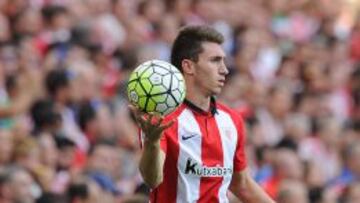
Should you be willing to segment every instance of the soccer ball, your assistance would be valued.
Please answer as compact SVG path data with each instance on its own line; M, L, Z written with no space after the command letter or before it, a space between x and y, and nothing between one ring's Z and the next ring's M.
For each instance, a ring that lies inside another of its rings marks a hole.
M136 106L142 111L148 113L157 113L161 115L167 115L176 109L183 101L185 97L185 83L182 75L176 67L167 62L159 60L150 60L139 65L131 74L127 86L127 91L130 102Z

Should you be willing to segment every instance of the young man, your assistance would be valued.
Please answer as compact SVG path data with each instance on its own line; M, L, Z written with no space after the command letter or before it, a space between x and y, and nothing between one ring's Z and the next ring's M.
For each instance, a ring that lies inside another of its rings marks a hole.
M225 106L215 101L214 95L219 94L224 84L228 71L225 65L225 54L222 48L223 36L212 28L204 26L190 26L181 30L175 41L172 49L171 62L183 72L187 89L185 101L177 110L164 118L151 115L146 116L131 106L133 112L142 130L143 136L143 152L140 162L140 171L146 183L152 188L150 202L163 203L182 202L202 202L206 203L221 202L228 202L227 194L228 188L236 196L244 202L249 203L269 203L273 202L253 180L246 169L246 160L244 151L245 139L245 129L243 121L237 113Z

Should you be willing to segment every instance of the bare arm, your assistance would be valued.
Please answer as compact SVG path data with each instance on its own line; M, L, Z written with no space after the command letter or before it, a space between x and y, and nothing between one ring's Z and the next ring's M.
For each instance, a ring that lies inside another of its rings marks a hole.
M162 124L163 117L152 115L148 115L146 119L143 112L142 113L132 106L129 106L134 114L137 121L143 132L145 137L144 140L143 151L141 157L139 166L140 172L146 184L152 188L156 188L163 180L163 169L165 158L165 153L161 150L160 145L160 139L162 135L164 130L171 126L173 122Z
M162 182L163 178L163 167L165 159L165 155L164 153L160 148L160 144L159 142L153 143L145 142L144 144L144 148L140 161L140 172L144 180L151 188L155 188Z
M9 107L0 107L0 118L4 118L11 117L16 114L16 109L13 108L13 106Z
M230 189L233 194L237 197L244 202L249 203L275 203L262 189L252 178L248 172L247 170L242 170L244 171L234 173L232 179L230 186Z
M8 106L4 106L0 107L0 118L4 118L11 117L24 112L30 107L32 101L30 97L22 96L15 101L14 101Z

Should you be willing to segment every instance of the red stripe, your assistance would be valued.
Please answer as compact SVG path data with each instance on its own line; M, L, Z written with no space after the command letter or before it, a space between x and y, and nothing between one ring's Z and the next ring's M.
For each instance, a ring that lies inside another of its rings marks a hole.
M166 157L164 165L164 174L163 181L156 189L151 192L150 197L150 203L176 203L177 187L177 182L178 172L177 165L179 153L178 130L178 120L175 120L174 124L168 129L164 133L164 137L167 145L166 150ZM165 118L164 122L168 122L175 118L177 118L180 113L185 109L185 106L180 106L176 111Z
M210 117L202 115L195 114L195 118L199 124L202 136L201 152L202 162L204 166L210 167L219 166L223 166L223 155L222 144L219 130L216 122L214 117ZM218 193L222 183L223 177L201 177L200 184L200 198L197 203L219 202Z
M172 158L165 158L164 169L164 175L162 184L151 193L151 203L169 203L176 202L177 184L178 171L177 170L177 163L179 151L179 146L177 136L173 135L177 135L178 123L179 122L175 122L171 128L165 132L167 145L172 146L167 148L167 156Z

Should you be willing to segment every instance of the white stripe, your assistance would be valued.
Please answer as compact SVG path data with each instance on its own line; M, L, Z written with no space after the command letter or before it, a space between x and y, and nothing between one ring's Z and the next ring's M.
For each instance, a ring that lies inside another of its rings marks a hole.
M179 147L178 168L177 191L177 197L176 202L180 203L189 202L195 202L199 199L200 189L200 177L195 175L185 174L186 165L188 157L202 165L201 154L201 133L200 128L193 114L189 109L185 109L178 118L178 137ZM182 136L194 136L184 140Z
M237 132L236 127L234 123L229 114L223 111L219 110L218 109L218 114L215 115L216 122L219 129L222 144L224 163L224 167L233 169L233 161L236 148L237 138ZM227 196L227 192L232 176L224 176L223 179L223 183L220 188L219 191L219 202L221 203L225 203L229 202Z

